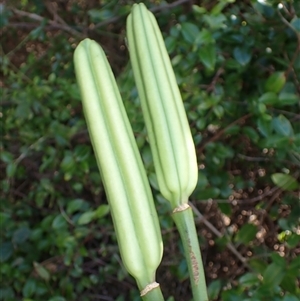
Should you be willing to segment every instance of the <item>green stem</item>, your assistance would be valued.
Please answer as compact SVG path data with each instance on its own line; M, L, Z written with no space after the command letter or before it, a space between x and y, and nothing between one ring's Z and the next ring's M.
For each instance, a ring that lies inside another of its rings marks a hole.
M188 209L181 211L173 213L172 217L176 225L180 235L183 245L188 267L194 300L195 301L208 301L207 290L204 272L201 254L200 251L199 243L193 216L192 209L189 207Z
M153 289L149 292L146 295L142 296L142 300L145 301L163 301L165 300L163 296L159 285L158 287L157 287Z

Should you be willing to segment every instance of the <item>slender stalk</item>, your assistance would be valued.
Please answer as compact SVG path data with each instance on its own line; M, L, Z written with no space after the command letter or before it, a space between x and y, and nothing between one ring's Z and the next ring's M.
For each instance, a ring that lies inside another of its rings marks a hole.
M208 301L207 291L202 259L200 251L198 238L194 221L194 219L191 207L183 211L176 212L171 215L173 219L179 232L184 249L185 256L187 261L191 284L194 301Z

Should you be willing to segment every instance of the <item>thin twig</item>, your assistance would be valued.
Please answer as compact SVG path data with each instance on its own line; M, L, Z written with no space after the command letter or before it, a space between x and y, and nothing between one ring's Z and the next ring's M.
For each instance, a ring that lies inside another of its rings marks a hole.
M224 71L223 67L220 67L217 71L213 78L212 82L210 83L206 89L207 93L208 92L214 91L213 90L215 87L216 83L217 83L219 78L224 72Z
M69 218L65 211L63 207L59 204L59 207L61 214L64 218L70 225L74 226L74 225L73 221Z
M150 8L149 10L154 13L160 12L167 9L171 9L175 7L191 1L192 0L179 0L172 3L165 4L158 6ZM92 29L93 30L94 30L112 23L114 23L127 16L127 14L125 15L119 16L115 16L111 18L100 22L96 24L95 25Z
M242 203L243 204L247 204L254 203L260 201L266 197L274 193L281 188L278 187L276 186L274 187L262 194L250 199L235 199L231 200L225 199L212 199L213 202L220 203L233 203L238 204ZM209 201L207 200L201 200L202 202L205 201Z
M41 22L45 20L45 18L41 16L36 14L23 11L13 8L10 9L17 15L30 18L30 19ZM70 27L69 25L65 24L61 24L60 26L59 24L60 29L64 30L64 31L68 32L73 35L82 37L83 35L83 34ZM56 22L52 20L48 20L48 23L53 26L58 26L57 22Z
M40 137L40 138L29 146L17 159L15 159L14 163L17 165L18 164L24 159L37 144L44 141L47 138L45 137Z
M280 10L280 8L278 8L277 11L280 18L284 24L292 30L295 34L297 38L297 47L292 59L291 60L289 64L289 66L285 73L286 78L290 72L293 68L293 66L295 62L298 57L300 50L300 35L296 29L285 19ZM284 5L283 7L285 7Z
M190 201L189 204L192 208L197 217L197 221L200 222L201 222L213 233L218 237L220 238L224 236L224 234L223 234L212 225L199 211ZM247 259L240 254L235 247L231 242L228 242L226 245L229 250L235 255L246 268L250 269L249 265L247 263Z
M300 166L297 162L293 162L288 160L280 160L276 158L260 157L252 157L241 154L237 154L238 157L246 161L255 162L268 162L273 161L280 162L288 164Z
M219 139L224 133L225 132L234 125L246 120L247 119L253 114L249 113L239 118L230 124L226 127L221 130L212 137L201 146L197 151L200 155L202 153L204 149L207 144L215 141Z
M278 188L277 190L272 196L268 202L268 203L265 209L264 210L265 212L269 212L268 211L271 207L275 200L279 197L282 192L282 190ZM262 215L261 219L260 220L260 225L262 225L264 221L265 215Z

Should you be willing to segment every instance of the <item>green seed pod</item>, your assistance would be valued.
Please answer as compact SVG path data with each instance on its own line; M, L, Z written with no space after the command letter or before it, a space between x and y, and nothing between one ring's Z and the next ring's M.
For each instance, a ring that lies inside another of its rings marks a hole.
M91 140L109 203L122 259L127 270L137 281L138 285L141 290L155 281L155 273L162 257L162 241L158 219L154 204L152 195L146 174L123 103L111 69L102 48L96 42L86 38L77 47L74 54L75 71L81 93L84 112Z
M159 28L155 18L151 12L142 3L133 5L132 11L127 20L127 35L129 47L130 57L137 87L139 94L150 143L151 150L153 155L155 169L160 190L163 196L171 202L173 208L187 204L188 198L197 185L198 169L195 148L183 103L178 87L173 69Z

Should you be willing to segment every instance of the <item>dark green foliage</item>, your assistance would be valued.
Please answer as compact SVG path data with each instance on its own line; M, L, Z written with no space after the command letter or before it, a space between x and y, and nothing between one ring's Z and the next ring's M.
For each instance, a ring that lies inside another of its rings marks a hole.
M118 1L87 2L61 1L52 2L34 1L10 1L11 8L1 4L2 16L0 24L3 30L1 38L1 126L0 263L0 300L48 301L79 300L140 300L132 280L122 268L107 204L83 117L79 93L74 76L72 56L75 46L86 35L102 44L115 72L157 202L165 245L164 259L157 276L166 299L187 300L190 296L187 268L169 213L170 208L159 193L138 99L124 39L125 20L133 1L123 1L123 5L116 5ZM194 137L199 161L199 181L191 200L196 209L196 216L211 300L236 301L274 300L283 301L299 301L300 262L299 257L299 227L300 205L299 199L300 137L300 22L300 1L283 1L283 9L278 9L279 1L221 1L202 1L202 6L176 5L170 10L148 1L144 2L154 10L165 36L166 45L172 60ZM21 11L31 13L40 18L31 19L32 15L22 15ZM60 16L67 25L59 21Z

